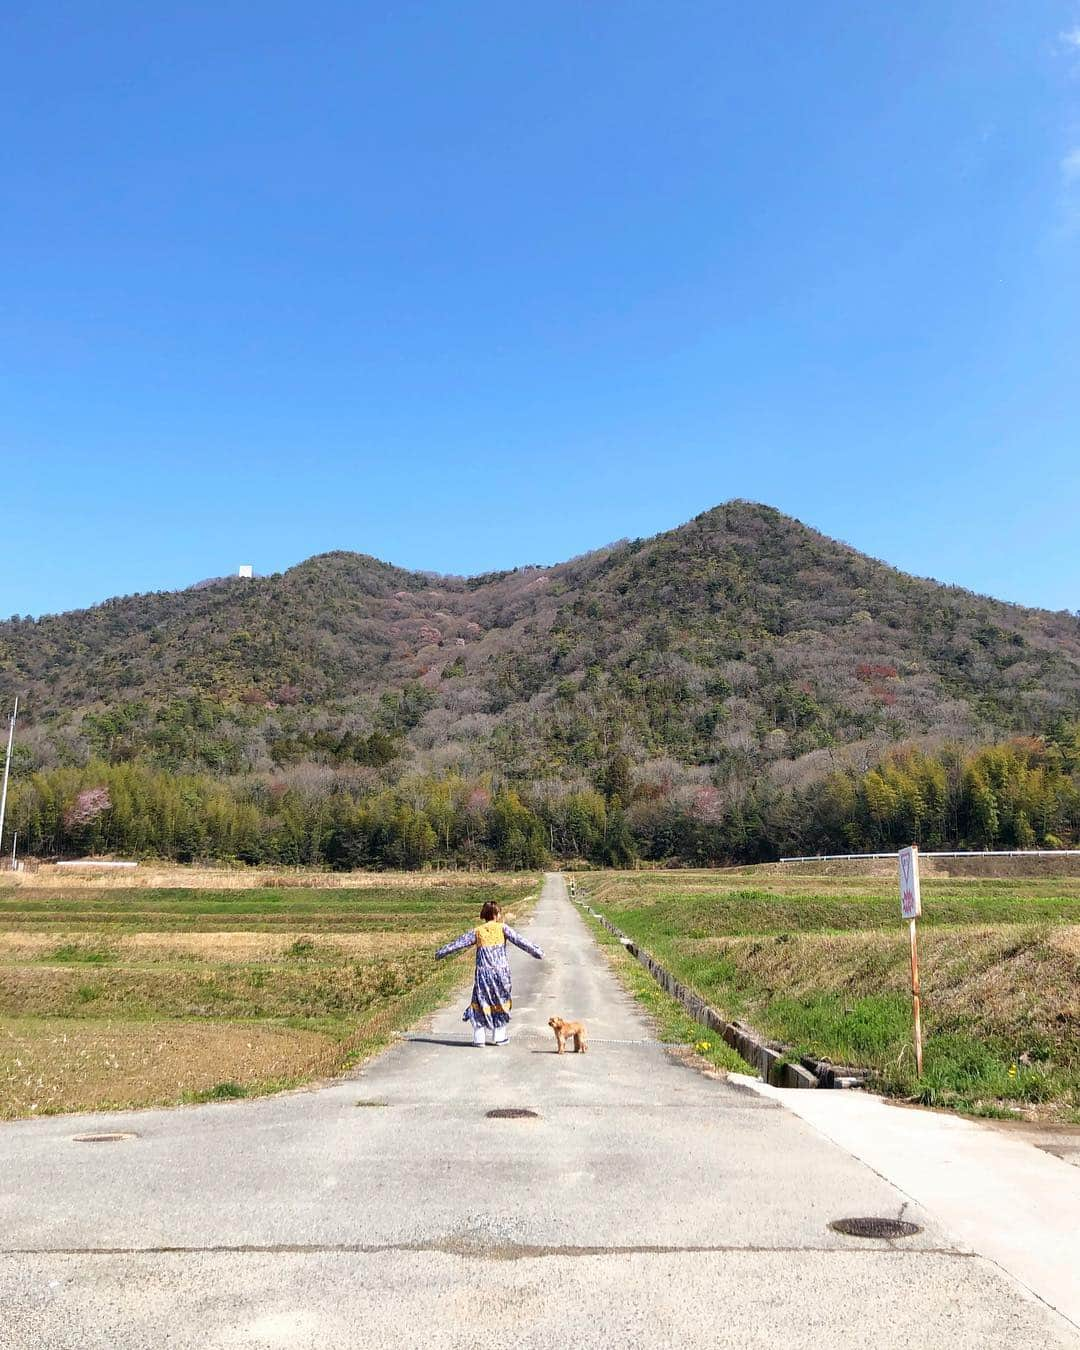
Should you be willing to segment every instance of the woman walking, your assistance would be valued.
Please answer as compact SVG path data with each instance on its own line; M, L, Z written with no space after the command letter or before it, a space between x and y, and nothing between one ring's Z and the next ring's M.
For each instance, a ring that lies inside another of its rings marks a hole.
M472 1024L474 1046L485 1046L485 1033L490 1031L494 1045L506 1044L512 1004L511 972L506 943L513 944L537 959L543 959L543 951L500 920L501 909L494 901L487 901L481 909L481 924L438 950L435 959L441 959L473 946L477 947L475 973L471 1002L462 1019Z

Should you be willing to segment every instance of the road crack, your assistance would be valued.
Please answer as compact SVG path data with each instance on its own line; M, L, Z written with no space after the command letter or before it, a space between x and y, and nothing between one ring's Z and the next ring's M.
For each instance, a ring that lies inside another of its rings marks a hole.
M537 1259L643 1255L651 1256L724 1254L728 1253L787 1254L805 1253L848 1255L859 1251L871 1254L937 1255L969 1259L978 1255L971 1251L945 1247L902 1247L886 1240L870 1243L860 1240L859 1245L796 1245L736 1244L673 1245L659 1244L600 1245L481 1243L469 1239L447 1238L421 1242L306 1244L299 1243L214 1245L160 1245L133 1247L0 1248L0 1256L276 1255L354 1254L358 1255L401 1254L439 1254L496 1262Z

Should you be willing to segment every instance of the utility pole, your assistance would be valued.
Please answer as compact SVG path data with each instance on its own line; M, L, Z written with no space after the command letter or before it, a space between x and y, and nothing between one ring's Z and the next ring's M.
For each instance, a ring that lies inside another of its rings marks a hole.
M18 698L16 697L13 711L10 719L9 732L3 778L2 790L0 790L0 847L2 847L3 834L10 767L12 752L14 732L18 710Z

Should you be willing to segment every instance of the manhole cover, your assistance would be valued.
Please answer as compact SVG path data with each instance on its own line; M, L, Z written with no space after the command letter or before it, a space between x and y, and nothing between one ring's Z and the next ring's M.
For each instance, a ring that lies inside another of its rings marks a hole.
M540 1118L535 1110L523 1108L498 1108L487 1111L487 1118L506 1119Z
M105 1132L101 1133L90 1133L73 1136L73 1142L98 1143L108 1143L128 1141L138 1138L137 1134L130 1132Z
M849 1236L872 1239L892 1239L914 1236L923 1230L919 1225L909 1222L877 1217L854 1217L832 1221L829 1226L833 1230Z

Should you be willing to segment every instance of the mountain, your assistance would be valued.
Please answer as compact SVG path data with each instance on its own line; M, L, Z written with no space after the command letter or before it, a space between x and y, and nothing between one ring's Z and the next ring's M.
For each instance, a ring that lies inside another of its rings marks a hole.
M643 773L691 771L712 781L810 775L842 762L869 764L888 745L902 740L980 742L1004 733L1032 733L1080 711L1080 621L1073 615L1018 607L903 574L766 507L736 500L648 540L624 541L565 563L464 578L417 574L354 552L328 552L272 577L223 580L181 592L132 595L73 613L0 623L0 707L21 694L20 752L29 768L81 763L91 756L227 775L270 773L303 764L391 781L410 769L496 772L508 780L595 780L620 753Z

